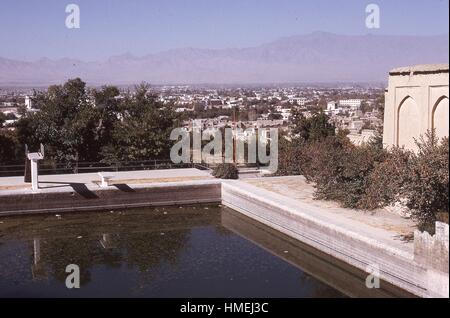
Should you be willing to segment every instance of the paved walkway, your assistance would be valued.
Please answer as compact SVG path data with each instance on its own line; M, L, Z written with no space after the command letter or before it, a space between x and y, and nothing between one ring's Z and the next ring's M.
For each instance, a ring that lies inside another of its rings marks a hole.
M253 179L249 179L244 181L246 183L282 196L288 198L291 203L297 201L299 206L307 205L314 208L314 213L320 213L320 217L327 219L332 223L341 224L351 229L365 233L370 237L371 232L379 234L389 240L395 245L407 250L412 250L412 243L413 233L416 228L415 224L411 219L403 217L399 214L387 209L380 209L373 211L368 211L348 209L340 207L338 203L330 201L314 200L314 187L301 176L292 176L290 177L274 177Z
M213 179L209 172L191 168L183 169L144 170L136 171L112 172L113 176L110 183L113 184L144 184L201 180ZM40 189L47 190L55 190L55 191L67 189L82 185L89 189L97 189L100 185L100 176L96 173L83 173L81 174L47 175L39 176L39 183ZM22 177L4 177L0 178L0 195L14 193L31 193L31 184L24 182L24 178Z

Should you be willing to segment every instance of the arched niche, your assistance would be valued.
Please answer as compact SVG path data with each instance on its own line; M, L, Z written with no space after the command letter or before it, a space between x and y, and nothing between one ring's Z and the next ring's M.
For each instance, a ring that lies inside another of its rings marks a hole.
M400 104L398 111L397 143L397 145L401 147L403 146L408 149L416 149L416 147L414 139L418 139L421 133L421 115L420 110L415 100L411 97L407 95Z
M433 108L432 119L432 128L435 129L436 135L439 139L446 136L449 136L449 100L447 96L442 96L436 103Z

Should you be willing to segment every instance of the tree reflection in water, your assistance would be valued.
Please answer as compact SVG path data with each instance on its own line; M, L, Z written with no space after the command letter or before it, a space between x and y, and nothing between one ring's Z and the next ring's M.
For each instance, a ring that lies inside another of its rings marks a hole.
M91 282L91 271L96 266L103 266L107 268L119 268L123 266L136 269L149 280L157 268L163 264L176 266L181 251L187 247L190 232L193 227L216 224L220 219L220 209L203 209L173 208L143 209L123 211L113 211L90 213L78 214L65 214L60 217L51 215L9 218L7 224L1 224L0 231L3 240L29 240L30 259L34 279L45 279L51 276L64 284L67 276L65 269L68 264L77 264L80 269L80 286L85 286Z
M295 242L260 224L226 208L215 205L198 206L147 208L122 211L111 211L28 216L1 218L0 227L0 296L83 297L117 296L172 297L339 297L346 296L326 283L323 273L332 272L334 267L326 259L318 258L303 247L297 247ZM80 269L80 290L67 290L65 283L68 274L65 270L68 264L77 264ZM345 277L339 280L325 276L333 282L348 281ZM318 271L322 276L313 274Z

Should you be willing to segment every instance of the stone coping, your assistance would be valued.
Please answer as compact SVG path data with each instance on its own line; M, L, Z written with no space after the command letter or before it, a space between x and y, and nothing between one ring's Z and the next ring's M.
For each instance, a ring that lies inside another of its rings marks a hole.
M400 75L412 75L420 74L443 73L448 73L449 71L449 64L423 64L421 65L416 65L396 68L391 70L389 73L391 76Z

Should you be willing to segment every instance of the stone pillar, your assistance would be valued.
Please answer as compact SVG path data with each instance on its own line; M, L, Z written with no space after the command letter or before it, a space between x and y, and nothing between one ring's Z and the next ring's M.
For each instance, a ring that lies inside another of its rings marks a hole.
M42 153L28 153L27 157L31 162L31 174L32 190L36 192L39 188L38 173L38 161L43 159L44 157Z
M33 191L37 191L39 189L38 174L38 160L34 159L35 160L31 160L31 173L32 189Z

